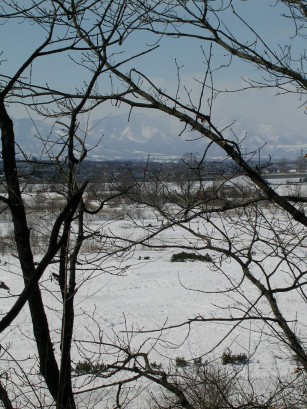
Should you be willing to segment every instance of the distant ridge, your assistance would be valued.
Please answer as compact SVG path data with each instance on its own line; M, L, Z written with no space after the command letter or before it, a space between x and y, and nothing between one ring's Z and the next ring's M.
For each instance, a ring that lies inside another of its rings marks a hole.
M143 159L149 156L157 160L163 160L179 158L188 152L203 154L208 142L190 129L184 129L182 123L169 116L162 116L156 117L144 114L137 113L132 115L128 123L128 116L124 114L110 116L102 121L93 121L86 134L86 145L89 150L88 158L94 160L128 160ZM271 124L247 120L239 118L235 121L225 116L217 121L218 129L223 130L224 138L233 139L241 146L243 154L248 154L261 148L261 155L263 159L270 156L275 160L283 157L294 159L307 152L307 144L306 137L277 124ZM45 122L34 122L30 118L14 119L14 127L17 141L22 151L27 155L33 155L46 159L48 154L53 155L57 154L61 137L64 133L60 126L51 127ZM208 151L208 159L221 159L226 155L217 147L211 147ZM43 149L43 144L47 140L47 149Z

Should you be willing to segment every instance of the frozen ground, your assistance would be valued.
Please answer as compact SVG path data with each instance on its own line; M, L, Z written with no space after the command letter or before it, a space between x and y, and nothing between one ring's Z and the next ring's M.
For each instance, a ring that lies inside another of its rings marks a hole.
M221 354L228 348L235 353L246 353L250 358L249 364L242 367L242 373L253 377L255 384L265 383L276 374L291 379L296 364L287 350L261 321L237 323L214 321L193 323L189 326L180 324L197 317L208 319L236 316L259 296L258 290L244 279L238 292L227 292L231 283L239 283L242 275L236 264L225 259L220 270L214 269L210 263L201 261L171 262L171 255L182 250L175 248L149 249L140 243L126 254L110 257L106 254L112 250L112 245L105 243L100 252L89 252L83 256L83 263L80 267L76 300L75 345L72 350L75 363L85 358L79 348L81 341L97 341L100 335L104 342L116 342L129 343L132 350L138 350L142 345L142 351L150 353L150 359L166 368L179 356L191 361L200 356L206 361L221 363ZM1 339L1 343L17 361L28 358L26 366L34 376L38 373L35 361L35 349L32 337L29 313L26 307ZM132 218L88 220L90 226L109 235L140 240L144 234L142 227L146 227L147 233L161 222L154 215L143 210L138 228ZM9 295L2 289L0 303L2 315L9 310L22 288L22 282L15 254L8 254L1 258L0 269L1 279L10 289ZM41 281L56 351L59 347L60 311L60 296L57 282L52 278L53 266L51 266ZM276 295L281 309L303 337L307 319L303 312L306 305L296 292ZM199 241L182 229L172 228L161 233L155 240L156 245L168 244L179 246L184 243L197 246ZM231 227L239 246L250 240L248 231L244 231L236 224ZM273 271L279 260L272 255L263 262L268 270ZM277 279L279 285L287 282L288 272L280 267ZM138 404L130 404L131 408L144 407L148 394L149 388L141 396ZM88 398L92 403L108 397L98 390ZM258 310L265 314L270 310L263 299L258 305ZM11 365L5 354L2 358L2 367L8 369ZM195 221L193 226L197 232L201 230L202 221ZM98 349L93 346L88 348L96 359ZM258 246L259 258L267 248ZM6 229L6 222L2 222L2 230ZM198 252L206 255L207 250ZM92 263L95 259L96 268Z

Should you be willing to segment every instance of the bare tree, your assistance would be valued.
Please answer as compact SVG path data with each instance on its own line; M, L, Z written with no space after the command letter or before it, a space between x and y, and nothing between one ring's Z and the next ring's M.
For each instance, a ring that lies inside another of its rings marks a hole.
M9 208L13 223L16 252L24 282L24 287L17 299L12 298L10 309L2 317L0 325L1 332L5 331L19 315L24 306L28 301L33 327L33 333L37 347L40 372L54 401L57 408L76 408L72 385L72 374L71 349L74 326L74 300L77 289L76 285L80 262L80 250L85 240L99 236L97 232L84 229L84 213L97 214L110 198L95 204L96 208L86 209L83 197L88 182L78 185L78 170L87 155L87 147L85 141L87 131L80 128L79 118L110 98L116 99L110 82L106 95L97 95L98 79L108 77L106 63L108 47L117 47L131 31L123 22L131 15L125 2L108 2L100 1L75 3L54 1L37 3L31 1L26 3L9 1L1 4L0 17L6 26L21 21L25 25L33 25L39 29L43 39L40 45L30 53L12 75L1 75L0 114L0 123L2 142L2 152L6 189L6 195L1 196L2 203ZM39 261L35 261L29 223L29 216L16 160L16 144L13 120L9 112L14 104L22 104L45 118L53 118L62 129L60 137L53 136L47 141L47 137L41 136L43 146L57 170L64 184L63 194L66 201L56 215L49 220L49 232L46 249L40 256ZM61 58L71 58L77 66L82 64L87 70L87 78L81 88L62 90L57 84L53 87L46 78L42 82L34 75L36 64L55 55ZM58 265L58 270L52 274L59 284L62 301L59 360L54 345L56 340L52 337L41 286L38 282L51 264ZM99 34L103 40L102 44L95 47L94 57L87 53L87 45L83 43L81 25L86 18L92 19L96 28L96 34L90 28L88 32L91 39ZM1 397L4 406L10 407L8 394L4 390ZM96 261L95 267L97 270L101 261Z
M16 70L15 75L1 75L0 120L3 159L7 193L0 198L11 211L18 257L24 281L24 288L14 304L0 322L0 332L6 331L28 301L38 353L40 370L57 408L76 408L75 396L116 386L115 407L122 407L123 386L144 378L159 385L176 396L183 408L197 407L181 385L173 381L167 371L155 368L149 361L148 354L130 348L130 338L126 343L119 338L107 343L101 335L101 327L90 343L99 349L92 353L90 364L80 375L87 375L86 388L73 390L71 352L74 327L74 299L76 295L76 279L81 261L84 267L88 260L80 258L80 251L86 238L98 237L115 245L112 255L140 244L154 248L160 247L154 240L169 228L179 229L197 242L163 243L162 247L210 252L210 268L222 275L228 284L227 288L206 290L195 288L189 290L215 293L220 297L232 295L237 303L211 317L198 315L187 321L159 328L158 333L180 326L204 325L212 321L234 323L231 330L246 323L265 323L267 333L295 354L300 366L307 372L307 356L304 342L297 331L304 331L299 319L295 327L278 301L285 294L306 298L304 290L306 270L303 253L307 220L303 206L306 200L296 195L282 196L269 185L249 160L255 153L245 156L237 139L229 139L215 123L213 99L215 94L213 60L213 47L219 47L228 54L228 66L235 57L254 65L265 73L265 77L245 80L247 88L274 87L278 93L298 93L303 99L306 89L305 66L306 53L303 49L298 56L293 55L289 44L273 48L241 15L233 1L132 1L55 1L37 3L31 1L26 4L10 1L3 2L0 17L8 24L15 20L37 25L45 34L43 42ZM188 172L200 185L174 194L160 175L149 185L132 179L133 185L139 185L139 191L127 189L133 202L149 205L162 221L155 230L134 219L134 225L144 229L141 238L124 240L112 233L102 235L85 227L84 216L97 213L103 209L105 201L97 203L94 209L87 208L83 198L87 183L79 185L76 175L78 167L87 156L86 133L80 126L79 118L107 101L124 104L132 108L153 109L176 118L187 128L208 141L208 148L198 157L186 162ZM31 243L31 235L16 162L15 135L10 110L13 103L22 103L42 116L55 119L62 127L62 135L53 143L52 159L65 176L65 205L51 225L47 249L38 262L34 258ZM201 91L195 98L181 82L180 67L176 64L177 90L173 93L161 89L147 74L137 67L136 57L146 58L165 37L203 42L207 46L200 51L205 62L204 79L197 82ZM83 86L66 90L38 81L33 75L35 64L54 55L63 56L86 68L87 78ZM231 177L222 179L211 196L202 193L201 173L207 154L213 144L217 145L237 166L248 179L248 191ZM62 302L59 361L56 355L39 282L51 262L58 265L56 276L59 283ZM282 18L292 19L296 38L305 35L306 6L300 1L277 1L275 8ZM148 32L156 42L154 46L142 46L140 51L122 56L120 48L133 32ZM244 41L232 29L237 23L246 34ZM246 281L257 290L249 297L244 290ZM235 266L236 276L228 273L227 262ZM241 195L229 195L229 182ZM8 394L3 392L1 401L9 408ZM97 269L104 258L99 256L92 263ZM111 359L105 364L98 361L103 355ZM79 340L85 354L87 341ZM185 103L181 97L182 89L187 91ZM104 379L103 385L95 385L96 379ZM93 365L93 357L97 357L97 364Z
M175 117L201 137L208 139L209 147L215 143L236 163L252 188L248 193L234 180L229 182L243 193L239 201L229 197L221 204L212 203L212 198L195 201L192 192L188 192L191 200L176 203L178 208L162 206L143 197L143 202L150 205L164 217L163 228L146 235L142 243L154 247L149 240L158 235L167 227L179 227L198 240L197 244L177 244L180 248L200 251L209 250L216 254L212 267L221 272L229 282L230 287L222 291L212 290L219 294L232 291L242 296L242 305L228 315L219 319L238 323L264 321L279 341L293 352L306 372L307 356L303 337L299 335L303 330L299 324L293 325L278 301L285 294L293 294L304 299L305 273L305 263L299 254L305 245L304 240L307 221L304 210L305 197L294 195L281 195L265 181L258 170L249 163L255 152L246 157L237 141L224 136L224 130L215 125L212 93L216 91L213 84L212 47L217 46L225 50L231 62L233 57L250 63L263 71L264 77L245 80L246 88L274 88L277 93L293 93L305 98L306 86L305 70L306 60L305 49L293 52L288 44L279 44L275 49L240 13L233 1L223 2L204 1L171 2L138 2L139 9L146 14L145 24L141 28L161 38L182 38L209 43L208 54L203 50L206 60L204 80L199 83L202 91L200 97L188 93L187 103L182 103L177 93L171 94L159 87L141 70L134 68L127 74L113 65L108 65L113 74L120 78L137 99L125 98L121 100L133 107L158 110ZM276 13L282 19L291 19L296 40L305 35L305 25L306 11L303 2L282 1L275 4ZM237 277L230 276L222 265L228 260L237 265L242 274ZM242 286L246 279L257 288L257 296L253 299L246 296ZM186 323L216 321L218 316L210 318L199 316ZM197 165L190 166L190 170L200 168L206 157L206 150ZM268 315L257 305L265 300ZM237 29L245 31L244 42L235 30L237 24ZM193 220L201 220L202 231L197 223L193 228ZM280 275L286 273L285 281L280 282ZM209 105L205 107L205 101L209 93ZM179 80L177 88L184 87ZM266 215L269 207L271 216ZM269 265L272 258L273 264Z

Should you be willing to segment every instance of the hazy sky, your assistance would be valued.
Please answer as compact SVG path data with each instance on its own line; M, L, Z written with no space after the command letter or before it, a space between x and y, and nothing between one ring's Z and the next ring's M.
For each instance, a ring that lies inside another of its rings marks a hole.
M186 98L184 88L192 90L196 102L200 91L200 85L195 79L199 80L203 78L206 68L201 50L201 43L194 40L190 40L182 39L168 39L161 42L159 48L149 55L134 61L129 66L142 70L162 88L174 93L177 87L177 78L175 60L181 67L182 101ZM299 96L283 95L275 97L273 90L257 91L253 90L235 94L231 93L219 95L214 102L214 113L218 116L225 113L253 118L262 122L280 122L304 133L306 119L303 108L298 107L305 102L300 100ZM33 50L40 44L44 37L43 31L34 25L29 25L15 21L10 21L0 26L0 47L3 52L0 73L10 75L14 73ZM243 17L258 31L263 35L264 40L275 46L279 44L289 43L289 35L294 34L293 25L290 19L280 19L277 7L267 7L268 4L274 5L276 1L258 0L235 0L234 5L239 7ZM79 86L86 80L88 73L84 68L77 66L69 59L55 55L39 62L33 66L32 77L38 79L44 84L48 83L64 89ZM257 76L261 74L253 67L246 63L234 60L232 66L217 72L214 77L214 87L223 90L233 90L244 85L242 78ZM120 51L127 56L144 49L144 45L151 42L151 37L143 33L138 35L133 35ZM213 50L212 67L216 68L227 61L224 56L225 52L214 46ZM247 34L238 24L232 23L229 19L230 27L237 34L241 41L249 41L243 37ZM294 39L290 42L294 49L304 47L304 40ZM16 107L12 107L12 115L25 115ZM101 111L97 112L96 116L102 115ZM209 91L206 97L210 97Z

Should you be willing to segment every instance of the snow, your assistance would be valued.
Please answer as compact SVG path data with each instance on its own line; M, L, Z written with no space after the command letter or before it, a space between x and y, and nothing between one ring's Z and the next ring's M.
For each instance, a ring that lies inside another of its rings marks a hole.
M116 206L100 219L87 219L88 227L113 238L109 241L97 243L94 251L83 254L77 280L75 335L76 342L72 350L74 363L85 359L81 349L82 341L97 341L101 335L104 342L129 343L132 350L148 352L150 359L166 368L179 356L191 361L201 356L203 360L221 362L221 355L227 348L236 353L245 352L250 358L250 362L242 368L241 375L252 376L256 385L260 388L274 376L293 377L291 373L296 364L285 347L262 321L219 322L211 318L225 318L241 316L251 304L256 303L258 313L271 316L269 305L263 298L257 302L259 291L243 277L239 265L225 256L221 258L215 253L207 250L196 250L206 244L206 237L213 237L217 244L221 238L219 231L227 231L234 249L244 258L245 251L252 239L251 232L255 229L247 215L233 213L226 219L215 214L209 223L199 219L190 223L189 227L203 236L204 240L177 226L164 230L151 242L162 247L150 249L147 241L132 247L129 251L112 254L115 245L124 244L126 240L143 240L149 233L162 226L161 216L153 212L128 206L124 209ZM267 241L261 241L253 247L254 257L260 264L253 267L254 275L264 282L266 278L261 268L268 274L272 274L271 283L278 287L289 286L291 282L288 260L271 250L275 239L282 238L282 231L286 228L285 237L292 234L287 218L279 211L269 208L264 208L258 233ZM27 306L1 338L1 344L17 361L28 359L23 365L37 378L36 350L32 336L29 312ZM59 354L59 336L61 305L58 283L51 277L55 268L52 264L44 274L41 284L56 353ZM1 279L10 289L10 294L1 289L0 309L3 315L11 308L23 286L18 260L11 253L1 257L0 270ZM301 312L305 310L305 300L295 291L276 294L281 310L303 340L306 335L307 316ZM304 263L306 239L296 225L288 245L295 268L304 270ZM171 255L181 251L180 245L186 243L201 254L210 254L216 263L193 261L178 263L171 262ZM105 391L98 391L87 396L79 396L80 408L88 405L87 399L97 400L97 408L101 407L101 399L110 399ZM88 347L92 359L102 359L106 362L114 358L103 353L102 348L94 345ZM155 390L156 386L149 386L138 398L138 405L134 400L128 408L143 407L151 387ZM269 225L279 221L280 236L275 237ZM7 360L7 354L3 353L1 359L3 368L9 369L12 362ZM287 194L292 187L278 186L278 192ZM295 231L301 239L300 247L295 244ZM1 221L1 231L8 229L7 221ZM237 291L227 292L233 285L240 285ZM120 213L120 217L111 218L117 209ZM190 325L181 324L199 318ZM219 244L226 248L230 244ZM209 319L203 323L200 318ZM124 214L129 209L130 215Z

